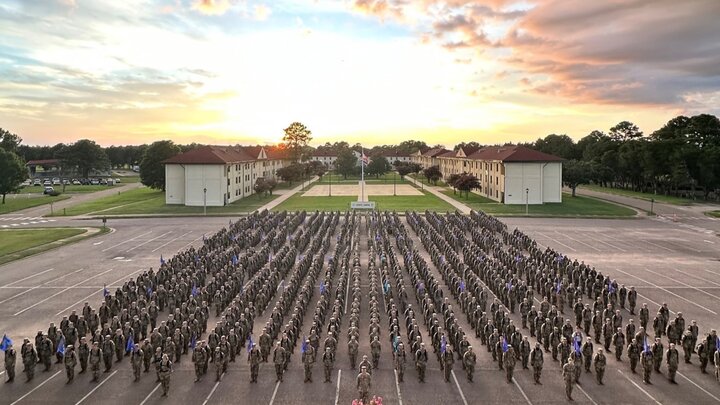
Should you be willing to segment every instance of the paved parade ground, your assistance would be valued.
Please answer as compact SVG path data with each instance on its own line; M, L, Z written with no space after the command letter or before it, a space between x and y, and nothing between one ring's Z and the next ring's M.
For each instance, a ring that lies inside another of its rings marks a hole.
M272 361L260 365L258 383L250 383L250 368L244 347L218 383L215 379L215 366L210 364L207 375L198 383L189 353L174 365L168 398L163 397L153 367L135 383L129 357L116 364L96 382L90 382L91 372L79 375L68 385L63 366L55 363L47 373L39 363L33 380L26 383L20 351L23 336L33 340L38 330L46 331L50 322L57 324L74 309L80 312L85 302L97 309L103 300L103 287L113 293L128 280L152 268L157 272L162 255L164 261L191 247L200 248L204 239L229 226L229 217L112 219L113 232L0 266L0 332L12 337L17 354L16 378L13 383L0 385L0 404L214 404L237 403L262 404L350 404L358 395L356 383L357 370L351 370L347 351L350 295L340 309L341 319L336 360L329 383L324 382L321 353L313 368L313 383L304 383L299 340L296 344L283 382L276 382ZM375 276L388 277L390 294L397 298L399 285L407 288L407 302L417 309L417 321L429 354L425 384L419 382L408 347L408 360L403 383L394 370L384 293L379 296L379 320L382 348L379 369L373 371L370 394L384 397L382 404L550 404L567 402L560 365L545 352L541 385L534 384L532 370L523 370L518 361L512 382L508 384L486 347L482 345L430 253L404 216L397 219L415 248L455 310L455 316L478 357L473 383L468 381L457 358L449 382L445 382L413 286L396 238L386 226L380 233L368 216L358 215L352 225L343 214L327 232L328 248L317 253L323 260L322 268L315 276L307 310L299 328L301 337L309 333L314 311L321 294L318 283L328 279L329 319L334 298L352 293L350 283L340 281L349 274L332 268L326 259L343 243L357 248L359 308L359 353L369 355L370 292L384 289ZM548 247L587 264L629 288L634 285L638 292L638 307L647 302L651 321L661 303L667 303L673 320L679 311L687 321L697 320L701 340L710 329L720 328L720 238L666 221L646 219L616 220L503 218L510 232L516 227L535 240L542 250ZM641 365L636 375L630 372L626 352L621 363L608 352L604 386L596 384L594 376L583 373L572 395L577 404L720 404L720 383L713 377L714 365L708 365L708 375L700 372L696 354L689 365L682 362L682 349L678 347L681 358L676 386L669 383L664 362L660 374L652 373L652 385L643 384ZM285 285L275 280L269 284L273 289L267 308L257 308L252 337L256 343ZM399 266L398 273L379 270L379 251L386 239ZM282 244L294 245L301 232L319 238L310 214ZM270 241L264 238L254 248L240 251L240 257L261 249ZM400 309L400 330L403 343L408 344L406 326ZM208 333L219 320L211 304ZM256 227L240 225L244 236L256 235ZM298 251L307 255L317 252L310 242ZM57 220L57 226L82 223L90 221ZM632 316L623 309L623 327ZM327 322L320 337L321 347L327 333ZM267 226L267 231L282 231L282 226ZM520 326L518 311L509 317ZM167 319L167 310L159 314L158 322ZM345 292L335 290L339 284L349 286ZM489 289L488 309L495 296ZM565 316L572 318L572 309L566 307ZM347 253L352 268L352 256L349 247ZM314 276L300 278L303 284ZM293 297L288 312L297 303ZM469 231L463 236L472 241ZM249 220L232 218L232 222Z
M389 184L365 184L364 191L366 196L390 196L394 195L405 196L419 196L423 195L421 191L411 185L405 184L399 184L395 185ZM321 184L313 186L301 195L308 197L319 196L327 196L330 194L334 196L358 196L361 192L361 187L356 184L340 184L334 185Z

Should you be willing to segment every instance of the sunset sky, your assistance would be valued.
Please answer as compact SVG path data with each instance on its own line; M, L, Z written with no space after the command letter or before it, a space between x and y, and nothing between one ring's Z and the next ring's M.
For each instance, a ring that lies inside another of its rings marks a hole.
M648 134L678 114L720 113L720 0L576 0L477 1L441 0L3 0L0 4L0 126L20 135L26 144L52 144L90 137L104 146L152 142L161 139L218 144L277 143L289 122L301 121L313 131L313 144L339 140L368 145L394 143L411 138L451 146L463 140L484 143L533 140L551 133L565 133L577 139L596 129L605 130L622 120L631 120Z

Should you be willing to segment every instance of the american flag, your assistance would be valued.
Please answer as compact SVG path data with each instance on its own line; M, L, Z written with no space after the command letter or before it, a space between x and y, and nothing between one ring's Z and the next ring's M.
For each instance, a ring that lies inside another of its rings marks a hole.
M361 161L364 166L368 165L370 161L369 157L365 155L364 150L363 150L361 154Z

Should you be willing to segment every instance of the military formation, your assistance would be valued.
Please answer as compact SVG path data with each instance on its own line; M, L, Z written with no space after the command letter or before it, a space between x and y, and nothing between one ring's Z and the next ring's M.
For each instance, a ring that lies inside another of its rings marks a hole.
M19 354L27 382L33 380L38 364L45 373L56 364L64 365L68 384L89 369L92 383L118 367L130 367L136 382L153 369L164 396L169 395L173 367L188 357L195 369L195 381L201 381L210 369L216 382L222 380L231 364L244 355L250 368L250 383L257 383L262 363L272 363L277 383L281 383L298 346L305 383L313 383L314 363L322 364L324 383L333 383L340 341L346 341L350 368L355 371L358 400L367 403L371 395L373 371L386 364L393 369L398 385L404 382L409 367L423 384L430 359L435 356L445 382L456 380L455 369L472 383L480 350L486 350L509 385L514 383L515 368L532 371L534 384L541 384L546 360L556 362L569 400L584 371L602 386L608 360L627 365L632 373L640 372L647 385L665 368L665 379L674 384L680 361L692 365L695 355L704 374L710 365L720 382L720 341L714 329L702 335L696 321L687 322L680 311L673 316L665 303L652 316L645 302L639 308L636 289L620 284L590 266L547 248L543 250L530 237L490 216L475 211L468 215L406 212L404 220L396 213L272 213L265 211L252 214L205 238L200 248L191 247L111 291L106 287L98 308L87 302L79 313L74 311L21 343ZM3 341L7 382L14 382L18 354L10 342ZM361 265L361 221L367 225L367 264ZM473 348L461 323L469 325L481 347ZM254 325L259 315L266 321L255 336ZM360 353L360 341L367 341L368 353ZM361 326L361 316L370 323Z

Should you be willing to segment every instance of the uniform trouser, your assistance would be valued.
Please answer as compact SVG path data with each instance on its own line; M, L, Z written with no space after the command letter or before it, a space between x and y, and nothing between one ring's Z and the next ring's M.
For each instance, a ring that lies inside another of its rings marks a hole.
M599 369L601 370L596 370L596 379L599 385L603 383L604 372L604 369Z
M472 381L473 379L474 370L474 366L467 366L465 369L468 381Z
M28 381L34 378L35 364L25 364L25 371L27 378Z
M572 379L568 379L566 378L565 382L565 386L566 394L568 399L571 399L573 387L573 381Z
M687 348L683 347L684 355L684 359L686 363L689 363L690 361L692 352L690 348Z
M47 355L48 356L43 356L43 363L45 367L45 371L49 371L51 367L52 363L51 362L51 356Z
M120 350L116 350L116 361L119 362L121 361L124 355L124 352L121 348Z
M401 366L396 369L398 376L398 378L399 382L403 382L405 366Z
M275 364L276 374L278 380L282 380L283 373L284 369L284 364L280 363L281 364Z
M251 367L251 381L257 381L257 378L259 370L259 364L252 364Z
M707 357L705 358L701 358L700 361L700 368L703 373L705 374L708 363L708 359Z
M195 366L195 370L196 378L198 381L201 377L203 373L203 367L202 363L196 363Z
M584 363L585 371L590 373L591 369L592 360L591 356L584 356Z
M418 376L420 381L424 381L425 377L425 375L426 365L423 363L421 363L417 365Z
M675 380L675 375L677 371L677 368L669 368L668 371L668 376L670 381L674 382Z
M369 391L365 390L359 390L359 392L360 398L363 404L368 403L369 395Z
M654 370L657 372L660 372L661 360L659 359L654 359L653 362L654 366Z
M523 355L522 358L522 365L524 369L526 369L528 368L529 356L525 355Z
M446 365L443 370L444 372L444 377L446 382L449 382L452 370L452 367Z
M150 359L146 358L144 358L143 361L143 368L145 373L149 372L150 364L151 364Z
M161 378L161 382L163 390L164 395L167 395L169 391L170 383L170 377L168 376Z
M541 382L540 381L542 369L542 367L533 367L533 373L534 381L537 383Z
M311 364L307 363L305 363L304 366L304 376L305 382L311 381L312 379L312 369Z
M66 373L68 380L69 381L73 381L75 372L74 367L72 367L66 366Z
M84 373L86 371L88 363L88 359L86 358L80 358L79 364L80 362L81 369L80 373Z
M105 370L107 371L111 369L112 365L112 357L110 356L106 356L102 359L104 360Z
M380 354L378 353L372 353L372 358L373 368L377 368L379 363Z
M223 372L223 368L222 363L217 363L216 366L216 381L219 381Z
M15 369L14 365L11 367L6 367L5 369L8 376L8 381L13 381L15 377Z
M506 378L508 383L512 381L513 375L514 367L506 367Z
M620 361L622 356L623 348L622 346L616 346L615 349L615 354L616 360Z
M91 369L93 373L93 379L96 380L99 378L100 374L100 367L99 363L95 365L91 365Z
M326 365L324 368L325 377L325 381L329 382L331 379L332 367Z
M636 369L638 363L638 359L634 357L630 357L630 367L632 372L634 373Z
M651 382L650 381L650 377L652 369L653 368L645 367L643 370L643 381L647 383Z
M140 379L142 369L142 365L140 364L133 364L133 370L135 379L138 380Z
M350 357L350 361L351 369L355 369L356 367L357 353L352 353L348 356Z

